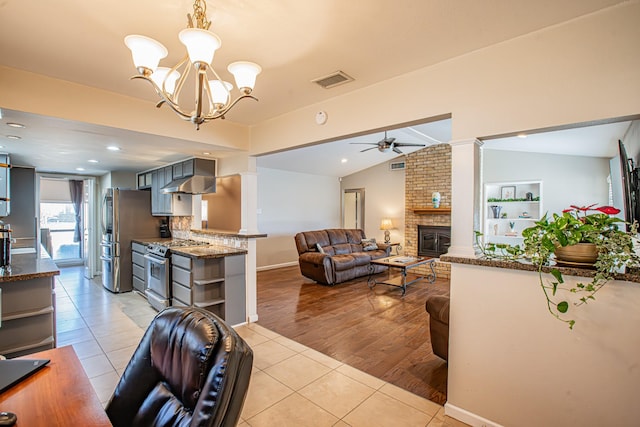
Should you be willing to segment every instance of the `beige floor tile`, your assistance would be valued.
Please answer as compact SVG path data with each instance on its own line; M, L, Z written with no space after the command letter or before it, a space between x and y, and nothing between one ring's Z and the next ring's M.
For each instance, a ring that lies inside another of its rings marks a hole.
M110 363L108 359L103 353L99 355L90 357L85 359L81 359L80 361L88 377L91 378L95 377L115 371L113 367Z
M84 327L84 328L68 331L57 333L57 346L69 345L85 341L93 340L94 337L89 328Z
M335 370L346 375L353 379L362 383L368 386L377 390L385 384L385 382L364 372L354 368L348 365L343 364Z
M119 375L114 371L89 379L95 391L98 396L100 401L104 404L108 402L112 395L119 380Z
M257 346L270 340L271 339L259 333L252 329L245 326L241 326L235 329L237 332L247 343L251 347Z
M132 329L125 333L121 333L117 334L100 337L97 337L97 341L106 353L136 345L138 345L143 335L142 329L136 327L135 329Z
M292 350L280 344L270 340L254 346L249 344L252 348L254 353L254 365L259 369L263 370L284 360L297 354Z
M444 407L407 391L394 385L387 383L380 388L379 391L405 403L433 417Z
M317 405L339 418L343 417L355 408L373 394L375 390L345 375L335 371L333 371L301 389L299 393Z
M117 370L124 369L129 362L131 358L137 347L137 344L132 346L106 353L109 360L113 367Z
M301 354L297 354L293 356L267 368L263 371L292 389L297 390L316 380L329 372L331 369Z
M274 337L274 341L287 347L291 349L296 352L300 353L305 351L309 349L309 347L305 346L290 339L282 336L280 336L275 338Z
M256 323L250 323L246 325L245 326L264 336L268 338L273 339L280 337L281 335L278 334Z
M75 318L66 319L62 319L58 316L58 312L56 312L56 329L58 333L60 333L79 329L86 328L87 326L83 319L79 315Z
M302 354L316 361L325 365L332 369L336 369L342 365L343 363L324 354L315 350L311 349L306 349Z
M92 340L85 341L77 343L75 343L72 345L79 359L83 359L94 356L103 354L102 348L101 348L96 340L92 338Z
M127 318L120 318L112 322L108 323L93 324L89 326L95 337L100 337L107 336L129 331L135 328L137 329L138 327L131 319Z
M254 371L251 378L241 417L246 420L261 412L271 406L295 392L294 391L263 372L256 372Z
M290 396L251 418L246 421L253 427L271 427L275 426L282 427L331 427L339 420L336 417L296 393Z
M432 417L393 398L380 392L376 392L353 411L342 419L353 427L386 427L390 426L417 427L424 427L431 421Z

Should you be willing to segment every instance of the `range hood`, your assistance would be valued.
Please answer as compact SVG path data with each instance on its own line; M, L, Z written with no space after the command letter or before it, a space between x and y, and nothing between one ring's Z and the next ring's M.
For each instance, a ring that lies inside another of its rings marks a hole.
M192 176L175 179L161 189L163 193L182 193L193 194L216 193L216 177L212 175L194 175Z

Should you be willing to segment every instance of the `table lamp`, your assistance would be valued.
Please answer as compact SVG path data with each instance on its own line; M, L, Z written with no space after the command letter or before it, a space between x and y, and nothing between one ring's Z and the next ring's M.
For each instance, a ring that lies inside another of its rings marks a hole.
M385 244L389 244L390 242L390 232L389 230L393 228L393 225L391 219L385 218L384 217L381 221L380 229L385 231L384 232L385 240Z

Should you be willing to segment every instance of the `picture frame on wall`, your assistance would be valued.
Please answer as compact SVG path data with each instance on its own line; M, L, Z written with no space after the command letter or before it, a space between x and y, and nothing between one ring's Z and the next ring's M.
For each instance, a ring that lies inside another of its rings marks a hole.
M501 189L501 199L504 200L511 200L515 199L516 190L516 186L502 186Z

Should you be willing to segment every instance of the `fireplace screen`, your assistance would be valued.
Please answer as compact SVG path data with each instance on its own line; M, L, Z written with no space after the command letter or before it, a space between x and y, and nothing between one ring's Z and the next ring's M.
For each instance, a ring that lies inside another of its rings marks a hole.
M447 252L450 245L451 233L451 226L428 226L418 225L418 256L437 257Z

